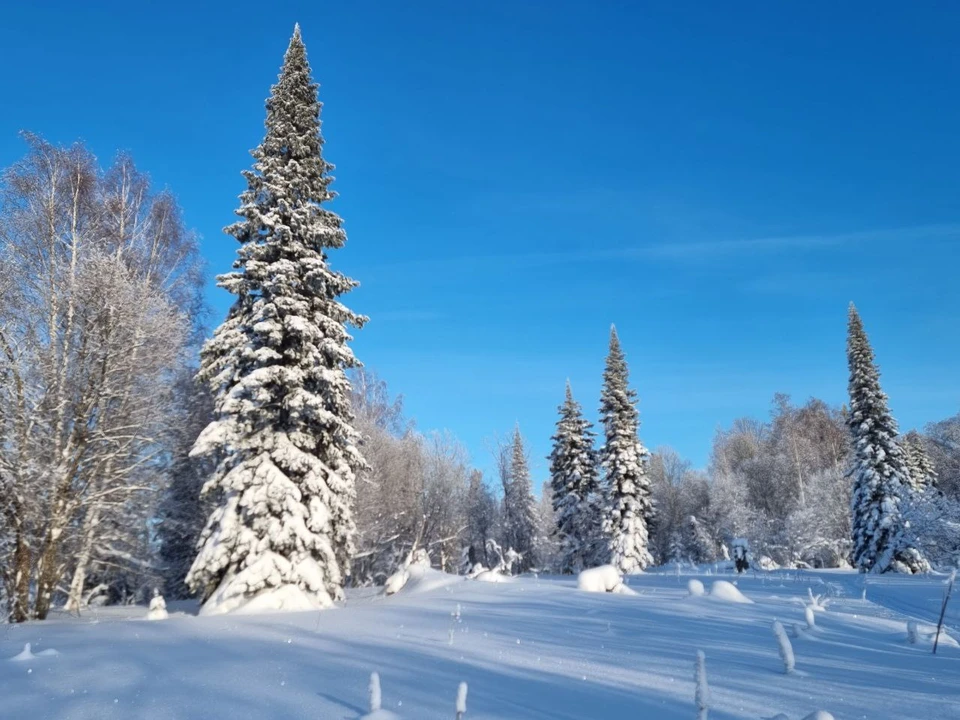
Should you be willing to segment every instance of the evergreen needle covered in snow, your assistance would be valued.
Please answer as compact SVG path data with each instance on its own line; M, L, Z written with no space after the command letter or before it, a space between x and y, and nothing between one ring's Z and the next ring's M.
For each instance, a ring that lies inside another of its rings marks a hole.
M355 473L364 466L352 420L345 369L358 365L348 345L347 325L360 326L366 319L348 310L337 298L358 284L329 266L327 253L346 243L341 219L323 206L332 199L330 165L323 159L319 101L298 26L291 40L278 81L267 102L266 136L254 153L254 169L243 173L248 183L237 212L241 220L227 229L240 243L234 272L219 277L219 285L237 297L226 320L203 349L201 377L209 383L215 398L215 419L200 435L192 453L215 456L218 465L203 490L220 500L200 538L200 550L186 581L206 602L205 611L230 611L261 595L254 609L321 607L341 598L354 536L353 506Z

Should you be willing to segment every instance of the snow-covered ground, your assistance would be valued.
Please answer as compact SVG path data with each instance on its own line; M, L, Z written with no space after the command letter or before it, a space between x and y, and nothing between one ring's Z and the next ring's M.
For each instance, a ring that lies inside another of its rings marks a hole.
M863 576L841 572L778 572L740 577L664 572L628 578L635 595L587 593L576 589L576 578L524 578L502 583L475 582L429 572L389 598L364 591L350 592L347 607L320 612L273 615L194 617L171 602L169 620L146 621L146 608L92 610L84 616L0 628L0 717L17 719L226 718L354 720L367 714L371 671L379 672L383 711L408 720L454 719L459 682L468 682L466 719L557 720L599 718L695 719L694 665L697 650L704 650L712 720L766 718L782 713L795 720L821 708L839 719L960 719L960 650L948 640L934 657L929 642L907 643L906 619L919 620L921 637L938 616L943 578L872 577L862 600ZM791 638L797 670L786 675L771 628L774 618L800 636ZM806 630L805 607L809 589L832 600L825 611L816 611L815 630ZM710 596L715 580L733 580L751 603L731 602L729 587ZM960 627L960 597L956 597L947 618L953 636ZM696 577L707 593L692 598L687 583ZM16 660L30 642L30 653Z

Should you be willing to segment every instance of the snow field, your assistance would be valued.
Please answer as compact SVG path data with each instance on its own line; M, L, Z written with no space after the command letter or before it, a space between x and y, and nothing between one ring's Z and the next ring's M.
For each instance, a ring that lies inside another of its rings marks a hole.
M768 573L736 577L739 589L755 603L700 602L688 597L688 579L716 579L715 575L680 576L653 572L625 578L638 596L578 592L574 577L522 577L504 584L473 582L427 571L422 583L388 598L369 588L350 592L347 606L321 612L193 617L171 602L167 621L145 622L146 608L109 608L79 618L5 627L0 634L0 716L66 720L140 718L146 720L208 718L213 707L223 717L287 720L299 718L453 720L461 681L470 686L465 720L583 720L624 717L688 720L699 715L694 667L702 650L709 679L709 717L713 720L756 720L778 716L799 720L820 709L838 720L951 719L960 705L960 650L943 644L935 657L927 644L909 645L904 638L907 618L916 618L924 629L937 619L943 586L938 578L871 578L870 601L860 600L862 578L852 573ZM816 636L795 639L796 672L786 674L770 629L775 618L784 624L803 624L806 588L812 584L828 593L832 603L818 619ZM41 651L56 648L60 655L10 662L28 642ZM381 708L371 715L371 676L378 673ZM960 613L951 606L946 625L955 635ZM909 616L896 607L915 607Z

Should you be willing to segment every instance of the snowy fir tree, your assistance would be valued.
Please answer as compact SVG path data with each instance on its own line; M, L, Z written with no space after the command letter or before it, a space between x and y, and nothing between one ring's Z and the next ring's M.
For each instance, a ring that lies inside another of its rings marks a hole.
M902 444L905 455L905 463L910 483L913 489L919 492L923 492L936 485L936 472L933 464L928 454L922 436L914 430L909 432L903 437Z
M345 369L359 365L348 345L347 325L361 326L367 319L350 311L336 299L358 284L328 266L327 251L346 243L341 219L322 206L332 198L330 164L323 160L319 102L298 25L289 44L279 78L268 99L265 140L253 152L254 169L243 173L248 183L237 212L241 220L225 230L241 243L233 272L219 277L219 285L237 297L228 318L204 348L200 376L210 384L215 400L215 419L196 440L194 455L217 457L216 469L203 490L219 500L200 538L200 549L186 583L206 601L205 612L226 612L257 598L257 606L322 607L340 599L353 548L354 474L366 465L358 449L359 435L353 427Z
M848 424L852 445L852 461L849 474L853 482L851 505L852 543L852 564L863 572L884 572L895 568L915 572L927 569L926 563L918 551L905 542L901 503L910 489L904 451L897 441L898 427L889 410L886 396L881 389L873 352L856 308L851 304L849 311L848 336L849 391L850 403Z
M650 481L646 473L646 463L649 453L638 438L639 424L636 393L629 387L628 368L615 328L611 328L610 345L604 375L600 412L605 434L605 442L600 451L600 464L603 469L607 501L604 523L604 530L609 542L611 562L624 574L639 572L653 563L648 547L648 524L652 520L653 510Z
M597 553L596 545L600 537L601 499L592 425L583 417L581 406L575 401L568 381L565 400L559 409L560 417L553 440L553 449L549 459L555 532L559 546L558 568L561 573L575 573L591 565Z
M537 565L535 550L537 544L538 518L537 504L532 492L532 486L524 441L517 427L510 448L509 473L507 482L504 489L503 520L504 544L521 555L519 572L524 572Z

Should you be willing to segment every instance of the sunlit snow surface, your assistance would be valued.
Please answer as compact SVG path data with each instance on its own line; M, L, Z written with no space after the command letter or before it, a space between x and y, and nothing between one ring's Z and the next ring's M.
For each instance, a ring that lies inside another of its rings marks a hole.
M91 610L79 619L57 616L48 622L0 627L0 718L78 720L209 718L356 720L368 713L370 673L380 673L383 711L408 720L453 719L460 681L470 685L465 720L580 720L594 718L694 719L694 663L697 649L705 651L713 720L769 718L781 713L794 720L822 708L840 719L960 718L960 649L946 641L933 657L930 643L907 644L906 619L918 619L922 635L933 630L942 597L942 578L871 577L863 601L863 576L841 572L775 572L741 577L684 572L651 572L626 579L636 595L578 592L575 578L521 578L509 583L486 583L428 574L388 599L369 590L350 591L346 607L323 612L195 617L171 601L169 619L148 623L146 607ZM808 589L831 600L827 611L817 614L815 631L792 639L797 671L786 676L771 629L773 620L804 626ZM710 588L715 580L732 581L753 604L717 602L688 593L691 577ZM954 638L960 628L960 598L956 597L947 617ZM59 654L16 660L29 642L34 655L53 648Z

